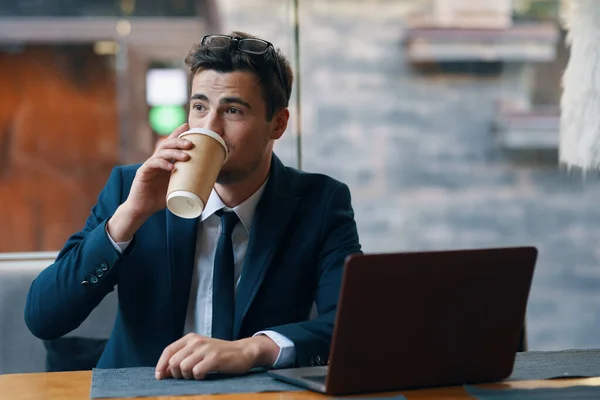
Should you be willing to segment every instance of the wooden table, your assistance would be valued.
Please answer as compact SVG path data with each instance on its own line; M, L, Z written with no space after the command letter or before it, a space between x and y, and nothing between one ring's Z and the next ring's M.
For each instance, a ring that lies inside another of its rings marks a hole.
M0 375L0 400L88 400L90 393L91 371L81 371L79 372L70 372ZM311 392L277 392L273 393L240 394L197 396L172 396L150 397L142 398L149 400L238 400L246 399L255 400L261 399L268 400L308 400L327 399L327 396ZM494 388L541 388L577 386L583 385L600 386L600 378L588 378L586 379L570 379L512 382L481 385L481 387ZM462 387L441 388L407 391L400 392L409 399L429 400L436 399L450 400L471 399L466 393ZM364 395L356 397L369 397Z

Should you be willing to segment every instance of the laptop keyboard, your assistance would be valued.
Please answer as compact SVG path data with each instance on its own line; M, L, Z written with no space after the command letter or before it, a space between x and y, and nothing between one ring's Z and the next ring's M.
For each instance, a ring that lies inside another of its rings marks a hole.
M326 376L327 375L313 375L311 376L305 376L302 378L308 380L313 381L319 383L325 384Z

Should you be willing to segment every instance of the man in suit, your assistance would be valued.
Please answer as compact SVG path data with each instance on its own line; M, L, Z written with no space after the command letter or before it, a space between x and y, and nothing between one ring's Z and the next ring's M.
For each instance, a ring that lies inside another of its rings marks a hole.
M361 252L348 186L324 175L304 173L284 166L273 153L273 143L285 132L289 116L288 105L293 77L288 61L268 42L236 31L231 35L209 35L192 48L186 60L192 76L189 122L175 130L142 165L115 167L82 231L70 237L54 263L39 274L30 287L24 316L29 329L41 339L55 339L77 328L108 293L118 287L119 308L112 333L97 366L103 368L155 366L157 379L170 377L202 380L207 372L243 373L254 367L289 367L327 364L344 260L350 254ZM165 196L171 171L190 157L185 151L194 145L178 136L191 127L205 127L221 135L230 152L200 218L183 220L166 210ZM313 302L317 305L318 317L309 319Z

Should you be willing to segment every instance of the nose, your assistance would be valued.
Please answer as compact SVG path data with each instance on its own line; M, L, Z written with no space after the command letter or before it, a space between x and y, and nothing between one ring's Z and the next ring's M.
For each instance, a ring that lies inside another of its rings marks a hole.
M202 119L202 127L210 130L216 133L222 137L224 136L223 122L219 114L216 110L212 110L206 117Z

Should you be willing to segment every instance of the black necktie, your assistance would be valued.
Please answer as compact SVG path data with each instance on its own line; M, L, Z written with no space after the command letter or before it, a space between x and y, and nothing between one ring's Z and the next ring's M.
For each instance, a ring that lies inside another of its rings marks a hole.
M234 302L234 259L233 246L231 236L233 230L239 220L235 212L219 210L216 214L221 217L222 229L218 242L215 255L213 281L213 303L212 326L212 337L225 340L233 340Z

